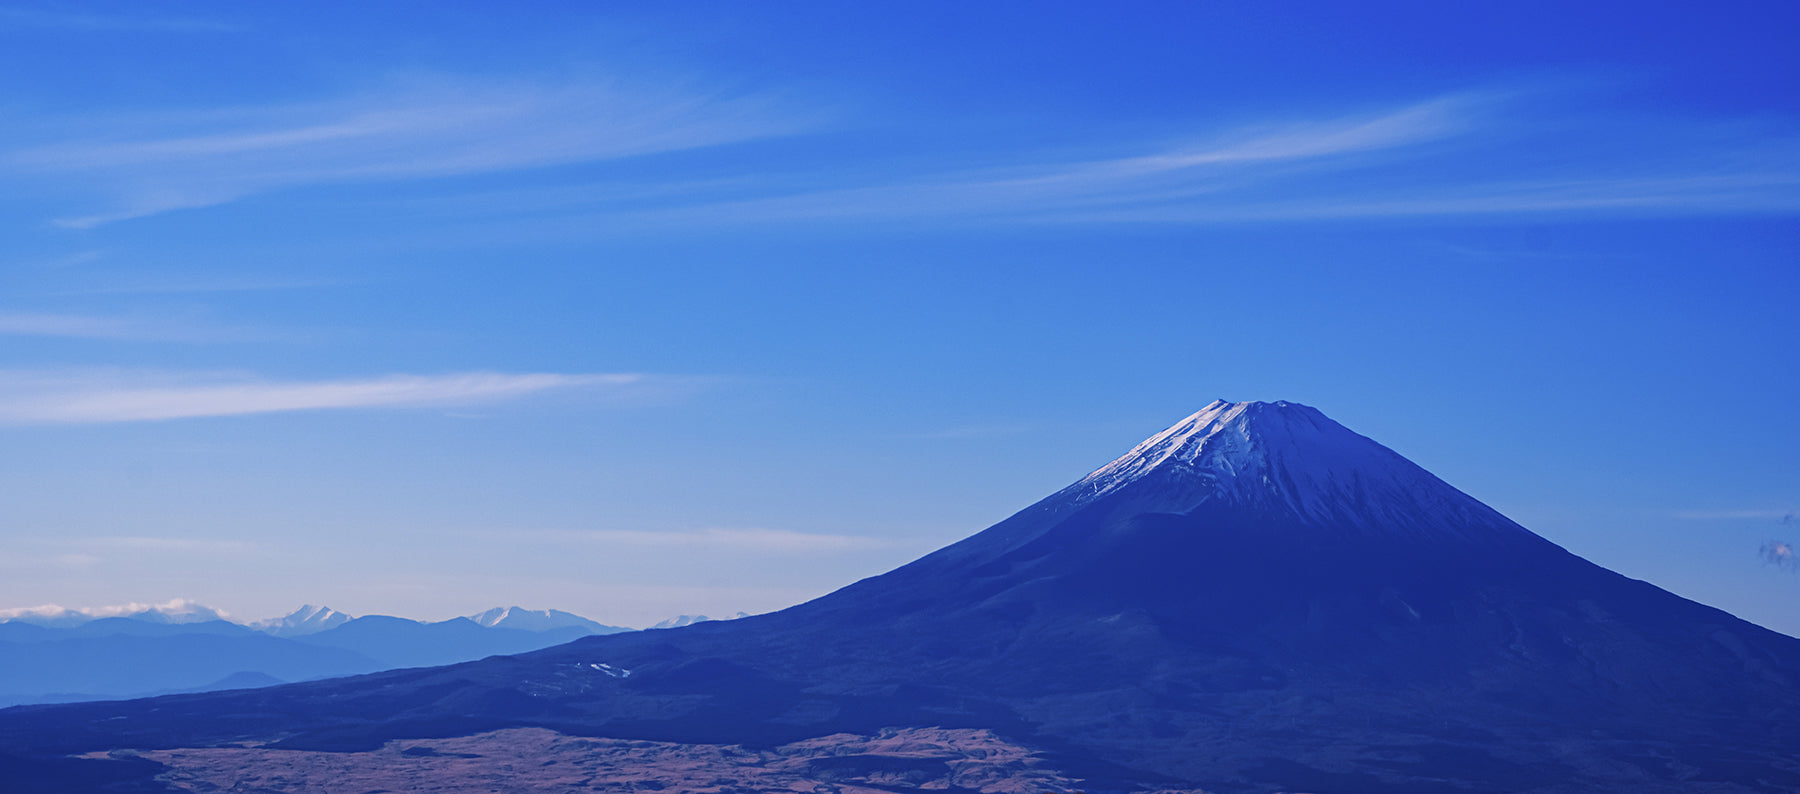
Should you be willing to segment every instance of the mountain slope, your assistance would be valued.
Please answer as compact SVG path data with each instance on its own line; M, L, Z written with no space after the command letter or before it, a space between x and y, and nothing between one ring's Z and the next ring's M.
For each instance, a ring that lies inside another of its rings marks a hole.
M1052 753L1091 790L1196 784L1214 791L1792 791L1800 788L1791 748L1800 745L1800 642L1595 566L1545 541L1390 451L1299 404L1216 402L1091 475L985 531L900 568L782 612L662 631L591 637L538 653L304 685L128 703L0 711L0 750L66 752L124 746L185 747L263 737L297 749L370 749L391 738L464 735L506 727L541 726L584 735L768 746L838 732L869 733L895 725L985 728Z

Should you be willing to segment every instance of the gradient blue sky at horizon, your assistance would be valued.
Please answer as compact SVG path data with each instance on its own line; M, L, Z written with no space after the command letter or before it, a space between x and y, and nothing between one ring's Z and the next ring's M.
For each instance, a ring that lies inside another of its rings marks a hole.
M253 619L320 602L344 611L439 619L502 605L568 609L607 623L641 626L678 613L764 612L821 594L979 530L1076 479L1214 399L1299 401L1384 444L1548 538L1603 565L1787 633L1800 634L1800 574L1756 556L1768 540L1800 541L1800 371L1800 57L1795 4L1309 3L540 4L507 12L472 3L117 3L0 5L0 270L1 608L193 600Z

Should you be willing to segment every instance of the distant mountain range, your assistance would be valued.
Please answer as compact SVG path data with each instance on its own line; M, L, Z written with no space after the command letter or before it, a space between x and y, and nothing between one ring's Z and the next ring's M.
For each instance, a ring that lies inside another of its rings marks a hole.
M0 706L130 698L164 694L247 688L412 667L433 666L542 649L586 636L632 631L561 611L506 607L434 623L380 615L356 617L323 606L307 605L283 617L243 624L226 621L218 611L184 601L103 617L68 609L25 610L0 623Z
M1049 768L1087 792L1210 791L1226 794L1301 791L1341 794L1568 794L1572 792L1756 794L1800 791L1800 642L1592 564L1547 541L1383 446L1300 404L1218 402L1139 444L1123 456L994 526L892 571L770 615L586 638L533 653L248 691L190 694L141 701L0 709L0 778L19 791L73 791L83 775L209 774L219 789L248 779L289 780L297 752L329 753L329 775L356 764L369 773L358 790L390 788L401 762L449 755L422 741L458 739L456 759L497 758L509 783L525 775L520 759L564 749L590 759L598 738L690 745L674 767L645 770L642 758L581 774L579 788L625 790L648 778L670 791L701 755L767 773L777 759L812 787L918 792L926 780L963 792L1072 790L1024 773ZM984 758L1001 749L971 737L1000 737L1037 756L991 778L951 781L952 761L919 757L918 730ZM367 618L304 637L315 651L376 647L348 642L357 627L387 625ZM126 761L67 757L122 749L179 751ZM482 627L468 619L441 630L447 639ZM791 755L799 747L831 748L810 761ZM913 750L907 758L871 751L880 744ZM706 791L738 778L707 776Z

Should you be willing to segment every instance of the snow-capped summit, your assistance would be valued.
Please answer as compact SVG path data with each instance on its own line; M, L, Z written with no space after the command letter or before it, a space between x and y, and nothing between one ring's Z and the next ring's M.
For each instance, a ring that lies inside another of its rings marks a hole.
M1473 539L1529 534L1526 530L1375 441L1351 431L1309 406L1284 401L1235 403L1218 400L1145 441L1052 497L1065 507L1081 508L1117 494L1135 511L1188 513L1210 502L1224 501L1267 514L1278 513L1333 530L1425 537L1461 536Z
M307 604L286 616L258 621L248 625L252 628L275 636L284 637L301 636L321 632L349 622L353 617L327 607Z
M594 634L607 634L626 630L619 627L608 626L572 613L553 609L529 610L516 606L494 608L478 614L466 617L482 627L514 629L538 632L569 628L580 628Z

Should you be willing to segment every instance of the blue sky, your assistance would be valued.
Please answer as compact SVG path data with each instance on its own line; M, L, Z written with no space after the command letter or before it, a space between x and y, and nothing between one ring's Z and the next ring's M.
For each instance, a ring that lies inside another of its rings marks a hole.
M1596 3L1150 4L543 4L506 14L474 3L16 5L0 6L0 345L0 477L0 606L94 606L188 598L252 619L307 603L436 619L504 604L561 608L632 626L680 613L775 609L888 568L1000 520L1218 397L1302 401L1398 451L1540 533L1597 562L1790 633L1800 633L1800 576L1756 556L1768 540L1800 540L1800 420L1794 417L1800 337L1800 56L1790 44L1800 10L1778 1L1709 9Z

